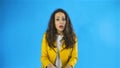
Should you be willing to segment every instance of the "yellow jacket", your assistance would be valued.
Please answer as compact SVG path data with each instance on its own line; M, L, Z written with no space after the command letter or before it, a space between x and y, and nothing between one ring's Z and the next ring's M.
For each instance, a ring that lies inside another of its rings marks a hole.
M65 46L65 44L62 45L60 49L60 58L62 62L62 68L66 68L64 67L68 64L72 66L74 68L74 66L76 63L78 59L78 55L77 42L76 42L73 48L67 48L69 49L64 48ZM49 47L45 37L45 33L42 40L42 46L41 50L42 48L41 52L41 56L42 68L46 68L46 66L50 64L54 64L56 59L57 48L51 48Z

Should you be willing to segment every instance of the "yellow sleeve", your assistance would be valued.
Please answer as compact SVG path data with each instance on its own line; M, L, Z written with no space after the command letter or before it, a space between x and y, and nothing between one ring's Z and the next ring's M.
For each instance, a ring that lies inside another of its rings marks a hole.
M74 68L74 66L76 63L78 59L78 46L77 48L78 43L77 40L74 46L72 51L70 61L69 59L68 65L70 65Z
M47 42L45 37L45 33L42 40L42 42L41 55L41 61L43 66L45 67L49 65L50 63L51 65L51 63L48 58L48 54L47 51L48 53L47 48L48 47Z

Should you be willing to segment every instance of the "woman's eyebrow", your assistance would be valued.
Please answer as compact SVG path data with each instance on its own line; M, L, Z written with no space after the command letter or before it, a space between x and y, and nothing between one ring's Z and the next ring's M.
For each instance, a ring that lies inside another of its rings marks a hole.
M56 16L56 18L61 18L58 16Z
M62 16L62 18L65 18L65 16Z

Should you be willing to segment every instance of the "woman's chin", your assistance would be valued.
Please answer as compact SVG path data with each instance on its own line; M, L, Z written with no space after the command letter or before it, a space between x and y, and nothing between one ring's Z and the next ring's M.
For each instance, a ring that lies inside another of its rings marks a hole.
M59 30L58 29L58 33L62 33L63 31L63 29Z

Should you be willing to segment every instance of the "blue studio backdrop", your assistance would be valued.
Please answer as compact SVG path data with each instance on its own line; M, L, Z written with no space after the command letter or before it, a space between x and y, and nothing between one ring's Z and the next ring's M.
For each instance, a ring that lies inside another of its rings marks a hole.
M42 37L47 28L49 19L51 14L55 9L60 8L66 10L69 15L72 22L73 27L78 39L78 61L76 65L75 64L75 68L120 68L120 1L118 0L1 0L0 3L0 40L1 38L0 45L0 68L40 68L41 66L40 58L41 54L41 43Z

